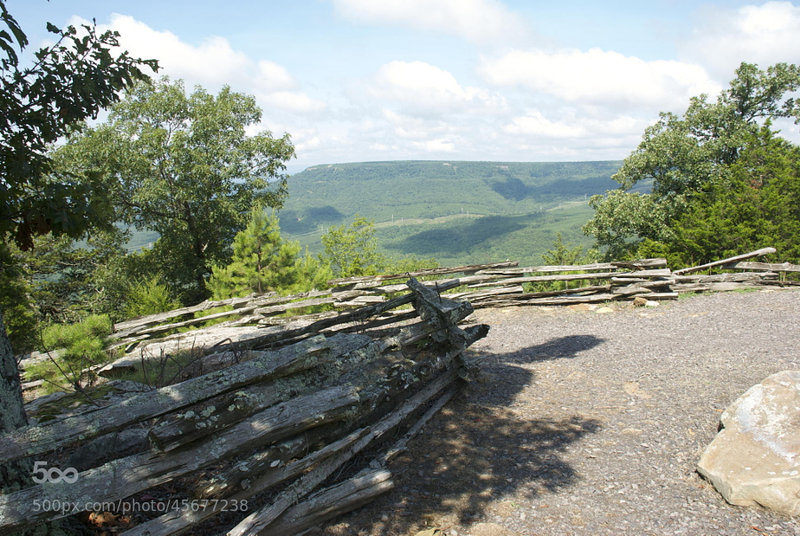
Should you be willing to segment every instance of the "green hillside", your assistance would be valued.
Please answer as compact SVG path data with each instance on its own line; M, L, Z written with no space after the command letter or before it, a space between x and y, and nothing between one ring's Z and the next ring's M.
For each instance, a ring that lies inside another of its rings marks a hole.
M619 186L609 178L621 166L619 161L538 163L502 162L397 161L323 165L311 167L289 178L289 197L280 213L282 233L288 238L298 240L313 252L321 250L320 237L327 227L349 222L356 213L375 221L381 246L388 254L396 256L410 254L437 259L446 265L513 259L533 263L539 261L541 253L548 250L559 231L569 240L588 244L589 240L580 233L580 227L592 214L586 202L589 196Z

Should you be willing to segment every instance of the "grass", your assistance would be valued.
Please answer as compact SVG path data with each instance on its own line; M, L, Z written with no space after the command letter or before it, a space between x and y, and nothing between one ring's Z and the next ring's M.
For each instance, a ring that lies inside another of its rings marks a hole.
M749 287L751 288L738 288L731 291L733 292L743 294L757 292L759 292L763 289L754 287Z
M49 359L26 365L23 379L27 382L41 380L45 381L38 394L43 395L61 391L74 391L83 392L94 385L98 378L91 369L110 362L117 357L106 352L106 337L111 333L112 325L107 315L98 316L94 315L77 324L59 324L50 326L44 330L42 337L44 350L61 350ZM134 381L155 387L165 385L177 376L198 357L195 351L187 351L151 359L143 359L141 368L137 373L121 378ZM200 324L172 330L169 334L189 331L210 326L239 317L234 315L209 320ZM225 311L233 311L233 306L222 306L195 313L194 318L201 318Z
M55 357L50 360L42 361L25 367L23 377L26 382L41 380L45 381L38 390L38 395L46 395L61 391L82 390L94 384L97 378L93 372L82 372L95 363L67 361L61 357Z

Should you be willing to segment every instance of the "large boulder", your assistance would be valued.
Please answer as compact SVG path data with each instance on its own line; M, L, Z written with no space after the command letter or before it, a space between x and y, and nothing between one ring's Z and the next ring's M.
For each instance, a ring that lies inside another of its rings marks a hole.
M800 371L783 371L773 375L751 388L724 411L721 417L721 431L703 453L698 465L699 472L710 481L729 503L742 506L759 505L768 509L790 515L800 515Z

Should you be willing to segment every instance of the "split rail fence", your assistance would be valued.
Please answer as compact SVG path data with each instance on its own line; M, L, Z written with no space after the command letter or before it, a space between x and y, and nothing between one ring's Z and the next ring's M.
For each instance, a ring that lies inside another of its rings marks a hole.
M486 325L457 326L474 311L468 302L444 299L434 290L411 278L405 294L339 318L320 320L332 333L324 334L313 328L283 327L284 338L250 339L246 347L239 348L236 361L227 367L154 390L116 395L61 417L0 435L0 465L23 459L35 460L34 476L44 467L47 477L37 484L0 497L0 533L4 534L93 508L108 508L111 503L141 505L159 496L163 499L147 508L161 515L142 519L123 533L128 536L197 533L203 523L214 523L212 531L227 530L228 535L260 534L275 535L300 534L304 529L362 504L393 487L387 464L456 391L459 383L475 365L465 361L464 350L489 331ZM414 307L388 319L375 317L406 304Z
M120 392L113 380L114 390L99 402L0 436L0 465L27 458L71 474L67 480L43 482L0 497L0 534L64 517L92 505L161 495L169 508L138 523L121 534L149 536L195 532L204 523L221 523L229 535L258 534L295 534L369 501L393 487L387 464L449 399L476 364L466 361L464 350L488 332L488 325L472 324L459 327L475 308L511 305L563 305L636 299L663 300L676 298L680 292L714 291L748 287L798 285L785 274L800 272L800 265L755 262L748 259L776 252L767 248L705 265L673 271L662 258L565 266L520 267L514 262L444 268L413 273L339 279L329 289L291 296L264 295L213 302L119 323L111 339L124 356L100 372L109 377L134 369L150 354L171 352L191 342L200 352L199 364L177 383L139 392ZM224 306L230 309L197 318L196 313ZM213 326L181 333L211 320L222 322ZM187 499L170 503L169 489Z
M200 325L209 321L232 318L221 326L291 327L296 336L319 331L361 315L378 316L380 321L396 321L409 312L386 307L394 296L405 289L403 281L409 277L419 278L448 294L448 298L468 301L476 308L512 305L562 305L630 300L640 296L650 300L673 300L682 292L718 291L761 286L791 286L799 283L786 279L786 273L800 273L800 264L748 262L752 258L775 253L774 247L759 250L704 265L673 271L668 267L666 259L658 258L579 265L519 267L518 262L509 262L441 268L410 273L360 277L332 280L330 289L288 296L270 294L218 301L207 301L195 306L135 319L117 324L113 335L114 347L136 349L140 343L160 338L179 329ZM196 312L227 306L230 310L195 318ZM302 315L308 308L326 308L330 310ZM274 338L285 339L285 329L275 329ZM730 273L698 274L698 272L724 269ZM266 344L272 335L269 331L259 334ZM560 289L552 289L553 284L562 285ZM298 312L289 319L285 315Z

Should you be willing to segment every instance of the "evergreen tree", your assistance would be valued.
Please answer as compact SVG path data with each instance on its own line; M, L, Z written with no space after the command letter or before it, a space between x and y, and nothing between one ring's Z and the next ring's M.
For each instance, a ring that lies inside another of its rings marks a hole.
M715 184L698 197L686 212L673 223L675 238L664 247L668 256L680 264L699 264L768 246L776 247L780 260L800 262L800 148L776 136L767 125L751 137L738 159Z
M5 321L5 327L10 344L18 354L30 352L37 346L37 312L32 299L32 289L25 272L11 248L6 248L0 245L0 311Z
M260 207L253 209L247 227L234 237L232 262L228 265L214 267L208 286L214 299L222 299L255 293L260 294L272 291L284 293L300 292L321 284L331 276L326 266L316 261L307 253L302 257L298 257L301 248L298 242L284 241L281 237L278 218L274 212L268 212Z
M566 265L574 265L593 262L595 261L596 253L594 250L584 251L584 247L580 245L574 245L564 242L563 235L559 231L551 249L542 254L542 260L547 265L555 265L559 266Z
M124 318L132 318L154 314L172 310L180 307L180 303L172 297L167 286L161 280L158 276L153 276L148 279L137 281L127 286L127 298L124 309Z

